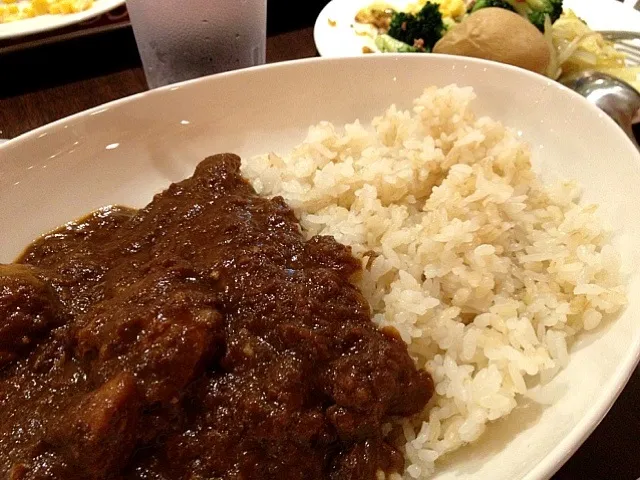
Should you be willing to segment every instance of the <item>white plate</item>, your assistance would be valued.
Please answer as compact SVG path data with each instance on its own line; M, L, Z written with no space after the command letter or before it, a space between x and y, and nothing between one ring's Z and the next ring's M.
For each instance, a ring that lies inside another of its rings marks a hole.
M125 4L125 0L96 0L92 7L85 11L71 14L59 15L44 15L32 18L5 23L0 23L0 40L20 37L56 29L85 21L89 19L110 11L117 7Z
M314 39L317 49L321 56L334 57L363 55L362 49L366 46L377 51L371 37L358 35L355 31L374 31L370 26L356 24L354 20L356 13L362 8L372 4L375 0L332 0L321 12L316 20L314 28ZM623 4L615 0L563 0L564 7L572 10L579 16L584 19L593 30L613 30L640 31L640 12L635 10L628 4ZM384 0L388 3L400 9L413 2L408 0Z
M309 125L325 119L341 124L359 118L365 123L392 103L404 108L429 84L442 86L454 82L476 88L476 112L494 117L517 129L532 146L535 166L548 177L558 174L575 178L585 186L585 200L602 204L601 214L620 232L617 241L625 265L631 268L629 304L623 315L597 333L583 335L572 353L568 367L543 390L558 399L551 406L519 408L507 419L491 426L477 446L463 450L449 464L441 466L436 480L490 479L495 480L547 480L586 438L604 416L627 381L640 357L640 249L640 217L636 212L640 201L640 155L612 120L571 91L543 77L508 66L452 56L412 54L388 55L332 59L321 58L259 67L191 81L126 98L47 125L0 146L0 260L10 263L28 243L40 234L106 204L118 203L138 207L145 205L155 193L192 174L194 166L207 155L227 151L246 156L268 151L283 152L303 139Z

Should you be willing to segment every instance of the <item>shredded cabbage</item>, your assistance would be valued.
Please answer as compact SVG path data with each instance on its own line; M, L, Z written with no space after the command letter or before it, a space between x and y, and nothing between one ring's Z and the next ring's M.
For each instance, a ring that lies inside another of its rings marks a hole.
M640 91L640 83L639 78L640 68L626 66L624 54L614 48L613 43L606 40L598 33L592 30L570 9L566 9L553 25L545 24L545 39L553 45L552 51L552 59L547 75L555 79L563 75L590 69L610 74L626 81Z

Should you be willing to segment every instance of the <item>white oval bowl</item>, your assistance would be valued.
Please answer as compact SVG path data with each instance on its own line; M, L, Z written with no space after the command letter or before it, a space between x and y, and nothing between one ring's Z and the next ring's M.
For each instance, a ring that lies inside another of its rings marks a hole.
M629 273L629 305L620 317L597 331L582 335L572 350L569 365L541 392L556 400L546 408L531 403L515 411L505 420L492 425L476 445L464 448L441 465L434 479L540 480L549 478L578 447L602 419L633 372L640 355L640 247L640 155L614 122L573 92L541 76L512 67L484 61L451 56L408 54L332 59L312 59L253 68L200 79L119 100L47 125L0 146L0 262L11 262L36 236L103 205L116 203L142 207L171 182L190 176L195 165L207 155L227 151L247 156L268 151L283 152L303 139L309 125L325 119L339 124L359 119L365 123L393 103L405 108L428 85L443 86L452 83L473 86L478 96L474 110L522 131L522 137L531 144L535 168L547 179L560 175L578 180L584 187L584 200L601 203L600 213L617 231L616 242Z

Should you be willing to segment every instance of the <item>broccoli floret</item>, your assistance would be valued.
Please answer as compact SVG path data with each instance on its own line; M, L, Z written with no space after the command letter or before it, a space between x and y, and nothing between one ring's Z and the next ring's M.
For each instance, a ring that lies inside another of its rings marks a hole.
M544 32L544 25L545 15L549 15L551 23L555 22L559 18L563 10L563 0L508 0L509 2L519 14L525 17L542 32Z
M380 34L375 39L375 44L380 51L384 53L402 53L419 52L418 49L392 37L386 34Z
M515 12L515 9L507 1L503 0L477 0L470 9L468 13L472 13L480 9L492 7L501 8Z
M542 32L544 32L545 13L539 12L532 12L527 15L527 17L531 23L535 26Z
M427 2L421 10L415 15L402 12L395 12L391 19L388 35L404 43L425 51L431 51L436 42L441 38L446 30L438 5L434 3Z

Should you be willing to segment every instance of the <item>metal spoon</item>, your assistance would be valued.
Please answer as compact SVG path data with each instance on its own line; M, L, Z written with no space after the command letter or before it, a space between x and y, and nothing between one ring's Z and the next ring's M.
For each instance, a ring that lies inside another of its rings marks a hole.
M640 150L632 129L632 123L634 119L640 112L640 93L627 83L619 79L603 73L594 71L586 71L578 74L570 75L560 79L561 83L577 92L612 118L623 130L631 140L634 145Z

